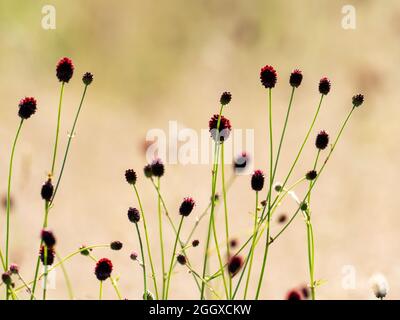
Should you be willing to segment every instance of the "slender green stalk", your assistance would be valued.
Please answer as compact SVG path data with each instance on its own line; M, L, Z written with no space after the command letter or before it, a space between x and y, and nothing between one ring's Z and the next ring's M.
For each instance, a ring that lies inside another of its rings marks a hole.
M211 285L210 287L209 281L202 278L191 266L187 264L186 266L188 267L189 271L203 283L205 284L212 294L213 293L216 297L217 299L221 299L221 298L218 294L214 289Z
M140 208L141 214L143 220L143 224L145 236L147 251L148 256L150 264L155 293L156 297L156 299L160 299L159 298L157 283L155 274L155 270L154 266L151 252L151 248L149 238L147 227L146 218L143 208L141 200L137 189L135 185L134 184L134 189L138 202ZM144 256L143 259L144 261Z
M61 87L59 103L58 109L57 122L56 133L54 146L53 155L52 165L50 174L51 174L52 177L54 175L55 165L57 154L58 145L59 135L60 126L61 118L61 112L62 106L63 94L64 90L65 82L62 82Z
M138 238L140 246L142 258L143 279L144 281L144 290L145 300L147 300L147 281L145 259L143 247L142 241L139 228L137 222L135 225L136 227Z
M43 300L46 300L47 288L47 284L48 268L47 264L48 256L48 249L47 245L44 245L44 274L43 291Z
M113 287L116 293L119 300L122 300L122 297L117 285L116 280L111 276L110 275L110 280Z
M50 203L53 203L54 199L59 187L63 174L71 143L75 133L75 129L79 115L80 115L81 110L86 94L87 89L88 85L85 85L78 109L75 115L75 117L71 130L69 134L68 140L61 168L60 173L58 177ZM53 157L55 158L55 154Z
M228 211L227 204L227 193L225 183L225 162L224 157L225 159L224 149L224 145L222 142L221 149L221 172L222 182L223 198L224 206L225 226L225 230L226 246L227 256L229 259L230 255L229 231ZM229 283L229 299L231 298L232 292L232 277L228 275Z
M99 290L99 300L102 300L103 292L103 281L100 281Z
M70 301L74 299L74 295L71 282L66 269L63 263L62 265L62 262L60 266L63 273L64 278L66 283L67 288ZM61 261L61 258L57 252L55 253L58 261Z
M10 158L9 171L8 180L7 195L6 218L6 241L5 260L5 264L2 258L2 261L5 271L8 270L9 264L9 249L10 227L10 210L11 188L11 183L13 166L13 162L15 151L17 141L23 124L24 119L21 119L20 123L17 130L13 144ZM6 298L8 301L9 295L9 285L7 285L6 288Z
M272 133L273 135L272 128L272 90L270 87L269 92L269 123L270 145L270 176L269 183L268 200L267 223L267 231L266 242L263 260L262 267L259 280L256 294L255 299L258 299L265 270L269 247L270 230L271 210L271 203L273 176L273 138Z
M23 285L26 289L26 290L29 294L31 293L31 289L30 288L24 280L20 273L18 271L17 275L19 279L22 283Z
M166 286L165 295L164 297L166 301L168 298L168 294L169 290L170 282L172 271L173 265L175 258L176 254L176 250L179 238L180 233L182 226L184 218L184 216L182 216L180 221L174 245L170 263L169 270L167 276Z
M254 221L253 238L249 254L249 262L250 260L247 278L245 288L244 294L244 298L243 299L245 300L247 296L248 287L250 278L252 265L253 261L255 246L255 242L257 238L257 233L258 227L257 229L258 221L258 191L256 191L255 211L254 214Z
M161 208L161 200L159 195L157 199L158 211L159 232L159 237L161 252L161 256L162 276L162 297L164 300L165 294L166 277L165 268L165 257L164 250L163 229L162 217ZM157 187L159 191L160 189L160 177L158 177L157 182Z

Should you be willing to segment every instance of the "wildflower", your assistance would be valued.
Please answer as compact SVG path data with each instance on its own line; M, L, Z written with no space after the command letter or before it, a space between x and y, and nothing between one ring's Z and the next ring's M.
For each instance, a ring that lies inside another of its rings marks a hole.
M179 211L180 215L185 216L185 217L189 215L192 211L194 207L195 203L195 201L190 197L186 197L181 204Z
M260 72L260 79L263 86L268 89L270 88L274 88L277 81L277 75L276 70L271 66L267 65L263 67Z
M180 253L177 257L178 264L179 262L181 265L185 265L187 262L187 260L185 256L181 254Z
M370 285L374 294L377 298L383 300L381 299L385 298L388 292L389 288L388 283L384 275L380 273L378 273L373 275L370 279Z
M242 152L234 161L234 168L236 172L243 172L248 164L250 159L247 153L246 152Z
M193 247L197 247L199 244L200 243L199 240L196 239L192 241L192 245Z
M55 256L55 252L53 248L54 247L47 247L47 254L46 265L48 266L53 264ZM45 264L45 246L41 246L39 254L40 254L40 259L43 264Z
M320 80L319 85L319 91L322 95L326 95L330 92L331 86L330 80L326 77L324 77Z
M138 257L138 256L137 252L133 251L130 255L130 259L134 261L136 261Z
M112 263L109 259L105 258L101 258L96 264L95 270L94 272L98 280L103 281L110 277L113 269L113 267Z
M354 106L354 107L358 107L362 105L364 101L364 96L361 94L357 94L352 97L352 102Z
M152 177L153 173L152 172L152 168L150 164L148 164L144 167L143 172L144 170L144 175L148 178Z
M301 85L303 77L302 72L300 70L296 69L291 73L289 82L292 87L296 87L297 88Z
M110 243L110 247L112 250L116 250L117 251L122 249L123 245L123 243L119 241L114 241Z
M41 191L41 195L44 201L50 201L53 195L54 188L52 182L50 178L42 185Z
M241 268L243 264L243 258L240 256L234 256L230 258L228 262L228 270L231 277L233 277L238 273Z
M41 238L43 242L48 248L53 248L56 243L56 239L52 231L45 229L44 228L41 232Z
M65 57L60 60L59 61L56 68L56 75L60 82L68 83L70 79L71 79L73 75L74 67L71 59Z
M131 207L128 210L128 218L131 222L136 223L138 223L140 220L140 214L138 209Z
M327 132L323 130L319 132L316 138L315 144L318 149L323 150L326 148L329 142L329 136Z
M220 101L221 105L225 105L229 104L229 103L231 100L232 96L230 92L223 92L220 98Z
M314 170L312 170L306 173L306 179L310 181L314 180L317 176L317 172Z
M14 264L10 264L9 270L11 273L12 274L18 274L19 272L19 267L18 265L13 263Z
M88 248L84 245L82 245L79 249L81 254L84 256L89 256L91 251L93 250L92 248Z
M219 142L222 142L227 140L230 134L231 129L231 125L229 119L225 118L223 115L219 116L218 114L214 114L209 121L209 133L210 131L212 139L215 141L219 140ZM219 117L220 117L220 121L219 126L217 131L218 121Z
M238 246L238 240L234 238L235 239L231 239L229 243L230 247L234 249L235 248Z
M136 185L135 184L137 180L137 176L136 172L132 169L127 169L125 172L125 177L127 182L132 185Z
M12 285L11 273L8 271L3 273L1 278L2 278L3 283L7 285L8 286Z
M24 97L26 98L20 100L19 104L19 108L18 113L19 117L25 120L29 118L36 112L37 108L37 101L32 97Z
M89 72L87 72L83 75L82 79L83 83L87 86L91 84L93 80L93 74Z
M302 300L301 293L297 290L293 289L288 292L286 296L286 300Z
M263 189L264 183L264 175L262 171L260 170L256 170L253 174L251 180L251 186L254 191L260 191Z
M165 171L164 165L161 160L161 159L158 158L153 161L151 165L151 171L153 176L157 177L161 177L164 175L164 171Z

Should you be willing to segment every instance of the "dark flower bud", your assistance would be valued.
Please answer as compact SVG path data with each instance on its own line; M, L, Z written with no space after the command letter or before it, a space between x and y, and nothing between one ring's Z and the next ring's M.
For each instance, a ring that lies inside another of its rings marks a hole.
M93 80L93 74L89 72L87 72L83 75L82 79L83 83L87 86L91 84Z
M289 82L292 87L296 87L297 88L301 85L303 77L302 72L300 70L296 69L291 73Z
M306 179L310 181L314 180L317 176L317 172L314 170L312 170L306 173Z
M308 209L308 205L307 202L303 201L305 202L303 202L300 204L300 208L302 211L306 211Z
M137 252L134 251L134 253L133 251L130 255L130 259L134 261L136 261L138 258L138 256Z
M137 180L137 176L135 171L131 169L127 169L125 172L125 177L127 182L132 185L136 185L135 184Z
M2 280L4 284L8 286L12 285L12 281L11 274L10 272L4 272L2 275Z
M243 265L243 258L240 256L234 256L230 258L228 262L228 270L231 277L233 277L239 272Z
M40 255L40 259L43 265L47 265L48 266L53 264L55 256L55 252L53 248L54 247L49 247L41 246L39 254ZM45 260L45 251L47 248L47 257Z
M209 131L214 141L222 142L227 140L230 134L231 129L231 125L229 119L228 119L223 116L219 116L218 114L214 114L210 120L209 121ZM218 125L218 120L220 117L219 126Z
M251 180L251 186L254 191L260 191L263 189L264 183L264 175L262 171L260 170L256 170L253 174Z
M88 248L84 245L83 245L79 248L81 255L85 256L89 256L91 251L94 249L90 248L90 249Z
M301 293L297 290L292 290L288 292L286 296L286 300L302 300L301 295Z
M164 174L165 170L163 162L162 163L161 159L156 159L152 162L151 167L152 175L156 177L162 177Z
M18 113L19 117L25 120L29 118L36 112L37 108L37 103L34 97L26 97L25 98L20 100L18 107L19 107Z
M319 132L316 138L315 144L318 149L323 150L328 146L329 140L329 136L327 132L323 130Z
M19 266L16 264L10 264L9 270L11 273L12 274L18 274L19 272Z
M330 80L326 77L325 77L321 79L319 83L319 91L322 95L326 95L330 92L331 86Z
M233 249L237 247L238 245L238 240L234 238L235 239L231 239L229 243L230 247Z
M49 248L53 248L56 243L56 239L52 231L45 229L44 228L41 232L41 239L45 245Z
M229 103L231 100L232 96L230 92L223 92L220 98L220 101L221 105L225 105L229 104Z
M186 197L181 204L179 211L180 215L185 216L185 217L189 215L192 211L194 207L195 203L195 201L190 197Z
M56 68L56 75L60 82L68 83L71 78L72 78L74 70L74 67L71 59L65 57L60 60L59 61Z
M278 184L275 184L274 189L276 192L281 192L283 188L281 184L280 183L276 183Z
M128 210L128 219L133 223L138 223L140 220L140 214L138 209L131 207Z
M50 201L53 195L54 188L52 182L50 178L42 185L41 192L41 197L46 201Z
M153 174L152 172L152 168L150 164L148 164L144 167L143 172L144 170L144 174L147 178L151 178Z
M196 239L192 241L192 245L193 247L197 247L199 244L200 243L199 240Z
M287 220L287 215L284 213L283 213L279 215L277 220L279 224L280 223L281 224L286 222Z
M94 272L98 280L103 281L109 278L111 275L113 268L112 262L108 259L106 258L102 258L96 263L95 270Z
M364 96L362 94L358 94L352 97L352 102L354 106L354 107L358 107L362 105L364 101Z
M112 250L116 250L117 251L122 249L123 245L123 243L119 241L114 241L110 243L110 247Z
M277 75L276 70L271 66L267 65L263 67L260 72L260 79L263 86L268 89L270 88L274 88L276 84L277 80Z
M187 263L187 260L185 256L181 254L180 253L177 257L177 260L179 264L184 265Z

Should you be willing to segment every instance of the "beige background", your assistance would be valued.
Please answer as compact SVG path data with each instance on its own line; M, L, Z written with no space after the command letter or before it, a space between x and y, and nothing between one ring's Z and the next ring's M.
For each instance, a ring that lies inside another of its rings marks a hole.
M176 120L184 126L198 130L206 128L210 116L217 111L219 95L224 89L233 92L233 100L225 112L235 128L253 128L256 136L255 166L267 170L267 116L266 93L259 82L259 68L266 64L275 65L279 75L278 85L274 92L274 117L275 135L279 135L290 91L287 80L292 68L303 69L304 81L297 94L278 173L278 180L283 178L305 133L318 100L317 85L319 78L326 75L332 80L332 90L324 104L313 135L322 127L335 136L340 123L350 108L349 102L353 93L364 92L366 104L355 113L313 197L313 214L316 244L316 277L327 281L318 291L318 297L325 299L367 299L372 297L368 284L369 277L378 270L387 276L391 288L388 298L395 299L400 296L397 183L399 179L398 129L400 8L398 1L352 1L357 13L357 29L343 30L341 8L348 1L180 1L10 1L0 0L0 94L1 98L0 157L0 192L5 195L10 147L18 122L17 105L21 97L32 95L38 99L38 112L25 125L17 148L12 192L15 204L12 217L12 245L11 260L19 264L26 280L32 278L44 205L38 192L50 166L54 136L59 84L55 76L55 64L62 55L72 57L76 67L74 78L66 87L62 118L60 150L62 154L82 89L80 77L85 71L94 72L95 80L89 91L73 143L63 182L50 218L50 225L57 235L59 253L64 256L83 244L101 244L118 238L125 244L122 252L94 251L97 257L106 256L113 260L123 296L132 299L140 298L142 289L141 270L129 258L130 251L139 249L134 227L126 219L126 209L136 204L132 191L123 179L123 171L131 166L140 173L138 186L143 196L151 231L151 240L158 270L159 264L155 193L148 181L143 178L141 169L145 163L143 143L147 130L153 128L167 129L169 120ZM281 300L290 289L308 281L305 225L299 218L288 231L271 249L262 298ZM167 204L177 221L177 209L182 198L190 194L198 201L196 211L186 221L185 234L207 203L209 195L210 167L205 165L167 166L162 183ZM254 195L249 186L249 177L238 177L229 195L232 234L244 241L246 228L251 226ZM79 256L66 265L71 275L76 299L98 298L98 284L93 274L93 263L87 258ZM180 266L172 279L171 298L199 298L190 276ZM57 30L43 30L41 9L44 4L53 4L57 11ZM342 268L347 265L355 266L357 287L349 291L342 288ZM309 169L315 150L309 142L292 181ZM49 292L49 298L67 298L64 282L60 270L57 274L57 288ZM193 262L199 271L203 246L190 250ZM172 233L166 229L167 256L171 255L173 240ZM292 212L294 205L289 201L281 207L281 212ZM204 245L205 229L204 223L196 235ZM116 298L108 283L105 288L105 298ZM254 270L260 269L262 250L256 256ZM223 238L222 220L218 220L221 242ZM1 228L5 221L4 213L1 217ZM280 227L275 222L272 233Z

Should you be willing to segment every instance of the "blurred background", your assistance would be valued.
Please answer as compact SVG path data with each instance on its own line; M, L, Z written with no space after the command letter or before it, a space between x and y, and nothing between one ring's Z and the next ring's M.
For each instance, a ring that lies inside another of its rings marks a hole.
M289 74L295 67L303 70L304 82L297 91L276 180L283 180L307 131L319 99L317 84L322 75L332 80L332 90L325 100L318 120L291 182L295 181L311 168L315 153L313 141L318 130L325 129L334 137L351 106L351 95L360 92L365 93L366 103L355 112L313 195L313 218L316 246L316 279L326 280L316 293L319 299L373 299L368 280L376 272L383 272L390 285L389 300L400 297L400 277L399 206L395 194L400 175L399 169L398 126L400 33L400 3L394 0L333 1L232 1L224 0L116 1L95 0L79 1L0 1L0 95L2 99L0 111L0 192L2 199L1 229L5 229L4 198L6 193L9 155L18 122L17 111L18 101L25 96L36 96L39 110L24 126L16 151L12 189L11 260L19 265L26 282L33 278L43 214L43 202L40 196L40 188L51 166L60 85L55 75L55 67L59 57L68 56L74 61L76 73L64 91L58 169L83 87L80 76L88 70L94 73L94 81L88 91L60 189L49 218L49 225L58 238L57 251L63 257L83 245L107 244L114 239L125 243L121 251L102 249L93 251L94 256L111 258L122 295L129 299L140 299L142 294L142 275L139 265L129 259L129 253L140 250L135 230L125 215L128 207L138 205L132 189L124 180L124 169L133 168L139 173L138 184L148 219L153 256L160 273L160 252L158 239L156 193L141 171L145 163L145 139L148 129L159 128L167 132L169 120L199 131L207 128L209 117L218 111L221 91L232 91L233 99L225 111L234 128L255 129L255 152L251 155L255 167L268 171L267 127L267 95L259 80L259 69L267 63L276 67L279 81L273 92L274 132L276 138L280 134L290 93ZM263 299L284 299L288 290L306 284L309 278L305 224L300 215L283 236L271 246L262 294ZM182 198L189 195L196 199L196 209L184 223L184 238L208 203L210 193L211 165L168 165L160 186L172 218L178 223L178 209ZM254 193L250 188L250 176L238 176L228 194L231 235L241 243L247 239L253 222ZM65 264L77 299L98 299L98 282L93 273L94 262L79 254ZM171 297L178 299L198 298L197 289L185 267L177 266L171 282ZM205 219L195 234L201 246L187 250L195 270L201 270L207 224ZM68 295L61 270L57 270L55 288L48 293L49 299L67 299ZM45 30L42 26L44 5L53 5L56 10L56 30ZM344 5L353 5L356 11L356 29L345 29L342 24ZM171 256L174 236L165 220L165 241L167 260ZM217 222L221 244L224 240L223 211L219 206ZM289 198L276 212L291 215L295 206ZM254 271L260 270L263 247L255 255ZM117 296L108 282L103 296L112 300ZM282 227L273 217L272 235ZM257 276L255 271L250 289L255 290ZM299 196L304 195L304 185L295 190ZM348 273L355 276L348 287ZM213 256L212 269L218 268Z

